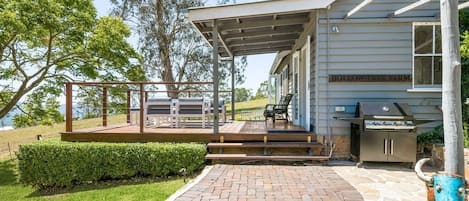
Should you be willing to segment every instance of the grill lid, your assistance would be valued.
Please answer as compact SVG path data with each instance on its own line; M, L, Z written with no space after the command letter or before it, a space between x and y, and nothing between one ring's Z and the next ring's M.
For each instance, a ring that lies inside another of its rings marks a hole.
M373 102L371 103L358 103L359 113L359 117L361 117L365 119L388 119L392 120L393 119L397 120L402 119L413 119L413 115L408 106L408 104L404 103L381 103Z

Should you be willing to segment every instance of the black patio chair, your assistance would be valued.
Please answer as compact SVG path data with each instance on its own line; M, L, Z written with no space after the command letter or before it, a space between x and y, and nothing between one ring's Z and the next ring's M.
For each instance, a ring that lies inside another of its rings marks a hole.
M293 96L293 94L287 94L286 96L282 96L278 104L267 104L266 106L263 114L266 122L268 119L270 117L275 124L275 120L286 120L287 123L288 121L288 107ZM281 118L279 119L275 117L278 115L284 116L284 118Z

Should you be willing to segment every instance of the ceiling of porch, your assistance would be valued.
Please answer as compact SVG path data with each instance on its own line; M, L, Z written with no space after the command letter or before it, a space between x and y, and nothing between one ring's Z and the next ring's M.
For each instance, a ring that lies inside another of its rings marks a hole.
M219 56L226 57L248 55L271 53L292 49L296 41L304 30L306 25L312 21L315 16L315 10L329 6L334 0L319 0L315 1L307 0L298 0L294 1L286 0L277 0L273 1L263 1L251 3L195 8L190 8L187 14L189 19L209 44L213 47L213 34L217 34ZM217 31L214 33L214 23L216 22Z
M308 23L311 19L313 11L290 14L276 14L253 17L241 17L234 19L229 19L217 20L218 26L219 53L223 57L230 57L230 52L236 56L268 53L272 53L285 50L291 50L296 41L304 29L304 25ZM195 22L194 24L213 48L213 21Z

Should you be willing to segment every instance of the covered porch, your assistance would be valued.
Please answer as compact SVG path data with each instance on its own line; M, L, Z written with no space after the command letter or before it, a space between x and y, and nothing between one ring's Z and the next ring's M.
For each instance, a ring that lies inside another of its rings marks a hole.
M307 57L311 42L311 38L316 36L317 10L327 8L334 0L320 0L312 2L308 0L297 1L267 1L221 6L194 8L189 8L186 14L188 19L213 50L213 76L211 82L183 83L176 84L198 84L207 86L205 91L175 91L185 97L208 97L210 104L200 117L190 118L182 128L178 116L176 122L172 116L166 125L149 123L148 116L159 117L156 113L150 115L148 105L154 97L150 93L159 92L145 86L151 84L168 84L166 83L130 83L134 87L127 93L126 122L114 125L108 124L105 110L107 89L119 83L93 83L97 86L102 88L103 98L103 124L95 128L85 129L71 129L72 112L68 105L72 105L71 87L72 83L67 84L67 107L67 130L62 135L62 140L71 141L139 142L196 142L207 143L209 154L205 157L210 160L305 160L322 161L327 160L332 156L333 145L324 145L316 141L316 136L311 132L308 81L310 65L306 59L300 61L300 57L292 61L294 70L291 74L291 89L286 93L294 95L288 110L289 121L235 121L235 71L236 67L234 61L237 56L243 56L287 51ZM231 88L227 90L220 90L219 62L231 62ZM231 95L231 114L226 114L222 108L224 104L222 98L223 93ZM135 111L130 103L132 90L138 94L139 107ZM133 122L132 114L137 115L137 120ZM277 102L271 98L271 103ZM173 104L180 104L180 100Z
M261 120L263 108L254 111L249 120L235 120L236 113L244 111L227 110L225 100L219 100L219 106L214 107L214 102L211 95L213 91L209 86L207 90L185 90L177 91L180 97L175 99L163 97L168 90L157 90L160 86L168 83L162 82L75 82L66 84L66 131L61 133L62 140L69 141L132 142L149 142L154 141L177 142L208 142L226 135L230 139L239 139L252 140L258 138L262 139L262 135L289 135L294 134L305 135L312 135L303 128L286 121L281 121ZM78 124L77 119L84 119L94 117L96 121L93 127L84 128ZM183 85L211 85L211 82L187 82L176 84ZM215 123L213 120L215 115L223 117ZM230 93L232 90L221 90L220 93ZM215 124L218 124L218 128L215 132ZM216 110L219 114L214 114Z

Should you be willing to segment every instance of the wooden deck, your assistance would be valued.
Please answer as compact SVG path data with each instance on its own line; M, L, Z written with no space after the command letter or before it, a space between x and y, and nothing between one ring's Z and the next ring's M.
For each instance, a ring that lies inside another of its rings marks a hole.
M306 141L307 137L313 135L302 128L291 124L292 123L279 122L273 123L268 121L267 125L264 121L233 121L235 122L224 123L220 128L220 133L215 135L211 127L203 128L158 128L151 126L145 127L144 133L139 133L139 127L135 125L113 125L105 127L99 127L76 130L72 132L65 132L60 134L63 141L88 141L111 142L150 142L154 141L161 142L199 142L206 143L214 141L226 140L233 141L253 141L264 140L264 136L273 141L295 141L297 140Z

